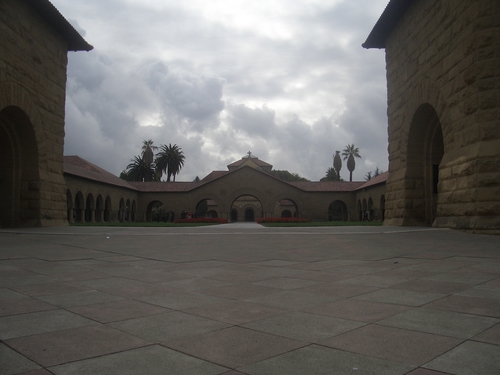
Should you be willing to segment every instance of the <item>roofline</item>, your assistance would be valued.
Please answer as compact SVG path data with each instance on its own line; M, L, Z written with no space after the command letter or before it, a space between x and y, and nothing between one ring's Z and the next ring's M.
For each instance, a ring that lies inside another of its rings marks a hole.
M32 8L56 30L68 43L68 51L89 51L93 49L93 46L88 43L64 17L49 0L23 0Z
M396 25L410 6L414 0L390 0L388 4L365 41L362 45L362 47L367 49L372 48L386 48L386 40Z

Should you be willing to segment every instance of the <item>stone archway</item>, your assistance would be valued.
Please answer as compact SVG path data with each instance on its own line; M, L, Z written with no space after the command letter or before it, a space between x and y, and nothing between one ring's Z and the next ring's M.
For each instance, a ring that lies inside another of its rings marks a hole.
M231 221L255 221L262 217L262 204L260 200L254 196L246 194L238 197L234 200L231 206Z
M31 226L41 225L40 188L38 146L32 124L24 111L17 107L12 106L0 110L0 174L1 178L0 189L0 226Z
M328 221L348 221L347 207L345 203L343 201L339 200L335 200L329 205L328 210Z
M405 189L404 193L406 210L404 214L403 225L432 225L436 217L437 210L439 174L439 166L444 154L443 134L438 116L434 108L429 104L424 104L417 108L411 123L408 136L407 159L407 166L405 176Z

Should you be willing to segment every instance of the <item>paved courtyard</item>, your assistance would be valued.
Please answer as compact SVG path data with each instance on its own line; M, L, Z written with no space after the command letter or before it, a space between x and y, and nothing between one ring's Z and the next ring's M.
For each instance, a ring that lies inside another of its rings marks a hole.
M306 374L381 375L500 374L500 237L470 234L444 229L379 227L265 228L255 224L230 224L211 227L183 228L127 228L73 227L0 230L0 374L60 375L79 374L187 374Z

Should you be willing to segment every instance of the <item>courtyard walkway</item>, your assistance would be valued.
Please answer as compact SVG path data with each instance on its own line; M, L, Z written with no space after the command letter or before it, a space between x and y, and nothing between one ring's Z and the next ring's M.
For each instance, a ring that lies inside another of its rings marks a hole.
M380 375L500 374L500 237L470 234L444 229L380 227L266 228L256 225L230 225L211 227L185 228L128 228L70 227L0 230L0 374L60 375L79 374L172 374L176 375L213 374L305 374Z

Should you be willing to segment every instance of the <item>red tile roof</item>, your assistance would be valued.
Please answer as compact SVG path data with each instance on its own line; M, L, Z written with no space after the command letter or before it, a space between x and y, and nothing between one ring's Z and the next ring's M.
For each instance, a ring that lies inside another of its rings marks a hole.
M123 187L129 189L138 190L122 179L99 167L77 156L63 156L63 173L76 176L107 184Z
M297 181L295 182L288 182L289 184L294 186L302 190L312 192L350 192L356 190L360 186L364 184L363 182L357 182L335 181L316 182L304 181Z
M388 170L387 172L382 173L377 176L366 182L362 185L355 190L358 190L362 189L379 184L385 183L387 181L389 174Z

